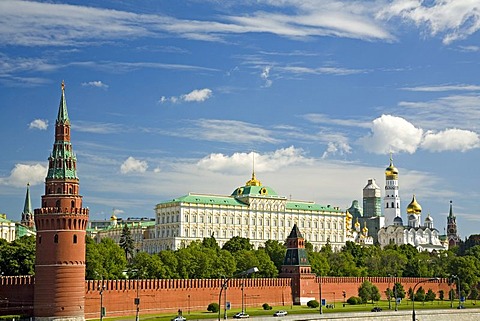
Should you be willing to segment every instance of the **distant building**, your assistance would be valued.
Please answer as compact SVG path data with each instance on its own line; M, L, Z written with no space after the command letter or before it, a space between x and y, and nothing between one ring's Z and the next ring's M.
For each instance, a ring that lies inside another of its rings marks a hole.
M386 168L385 172L386 182L385 186L384 207L384 215L385 219L384 226L388 226L393 225L394 219L401 216L400 201L398 179L398 170L393 164L393 160L391 155L390 157L390 165Z
M253 172L251 179L245 185L235 189L231 195L220 195L191 193L187 195L157 204L156 209L156 223L153 237L144 241L144 248L145 252L154 253L168 249L175 250L186 246L191 242L213 235L221 246L234 236L249 238L256 249L268 240L276 240L283 243L295 224L302 229L306 240L312 244L315 250L318 250L329 241L333 249L338 250L345 244L345 213L337 207L319 205L314 202L308 201L290 200L277 194L271 187L262 185Z
M378 234L378 240L382 248L390 244L394 244L398 245L409 244L421 251L429 251L427 252L447 250L448 248L448 243L442 240L437 229L433 228L433 219L429 214L425 219L423 227L421 224L421 216L422 208L416 200L415 195L407 208L407 215L408 225L404 226L401 216L395 217L393 224L385 227L381 228Z
M366 221L364 221L364 226L362 229L359 220L363 218L356 218L352 228L353 217L347 210L346 217L346 241L350 241L356 243L360 245L374 245L374 238L369 235L369 231L367 227Z
M15 240L16 236L16 226L15 222L11 221L6 218L6 214L0 214L0 238L4 239L8 242L11 242Z
M136 252L141 251L144 245L144 240L150 237L154 233L149 232L149 228L151 231L155 225L155 218L129 218L125 220L118 218L114 215L112 215L109 221L94 221L88 230L87 228L87 234L94 239L98 243L104 238L111 238L115 243L120 244L120 239L125 225L128 227L134 242L134 247ZM95 229L91 227L95 225Z

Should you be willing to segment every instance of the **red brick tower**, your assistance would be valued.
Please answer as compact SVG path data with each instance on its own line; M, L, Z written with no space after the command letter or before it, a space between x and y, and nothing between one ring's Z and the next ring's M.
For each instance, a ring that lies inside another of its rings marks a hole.
M52 153L48 159L49 163L47 176L45 180L45 193L42 197L42 207L35 210L36 242L35 280L34 295L34 315L36 320L84 320L85 298L85 239L88 216L88 209L82 208L82 198L79 194L79 180L76 173L76 157L73 152L70 140L70 121L68 117L65 95L65 87L62 81L62 93L55 128L55 140Z
M304 305L309 301L315 299L315 297L310 288L315 288L315 275L311 273L311 267L309 263L307 253L305 247L305 241L296 223L286 241L287 252L286 253L279 277L284 278L292 278L292 298L295 305Z

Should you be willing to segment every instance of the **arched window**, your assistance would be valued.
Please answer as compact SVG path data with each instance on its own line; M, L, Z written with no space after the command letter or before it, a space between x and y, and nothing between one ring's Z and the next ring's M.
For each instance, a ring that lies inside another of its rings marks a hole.
M57 200L56 203L56 207L60 207L60 200Z
M54 243L58 243L58 234L55 234L54 237Z
M75 202L73 199L71 202L71 207L74 208L75 206Z
M76 244L77 242L77 236L75 233L73 236L73 243Z

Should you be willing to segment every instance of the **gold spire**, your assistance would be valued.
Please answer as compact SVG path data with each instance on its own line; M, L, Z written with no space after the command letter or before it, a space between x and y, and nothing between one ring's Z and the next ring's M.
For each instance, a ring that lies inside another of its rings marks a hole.
M62 88L62 92L64 92L65 88L65 84L64 80L62 80L61 87Z
M252 178L248 181L247 181L245 185L248 186L261 186L261 182L260 181L256 179L255 174L255 154L256 153L252 152L252 157L253 161L252 168Z
M416 201L415 194L414 194L411 202L410 203L407 207L407 214L421 214L422 210L422 208L418 202Z

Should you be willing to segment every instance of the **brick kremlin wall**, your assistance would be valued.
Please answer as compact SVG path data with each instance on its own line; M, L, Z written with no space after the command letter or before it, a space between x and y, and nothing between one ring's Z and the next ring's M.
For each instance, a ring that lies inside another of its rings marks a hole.
M85 282L86 295L85 302L85 319L99 319L101 298L106 309L106 317L133 315L137 312L134 300L138 293L140 300L140 314L168 313L175 315L180 308L185 315L189 311L206 311L208 304L219 300L219 291L224 280L218 279L197 279L193 280L114 280L102 281L90 280ZM279 279L244 279L244 302L246 307L259 307L264 303L274 306L291 306L293 302L291 292L292 280L287 278ZM400 282L406 291L424 278L354 277L322 277L322 296L328 303L343 302L342 291L346 291L347 297L358 295L358 288L365 279L371 280L379 289L384 300L386 287L392 287L394 282ZM1 314L20 314L33 315L33 277L0 277L0 308ZM241 307L242 295L242 279L233 279L228 282L227 299L231 304L233 309ZM314 298L318 300L320 277L301 278L301 296ZM417 290L421 285L427 291L431 288L438 296L438 290L444 290L446 298L450 288L445 278L438 281L418 285ZM98 290L104 286L102 297Z

